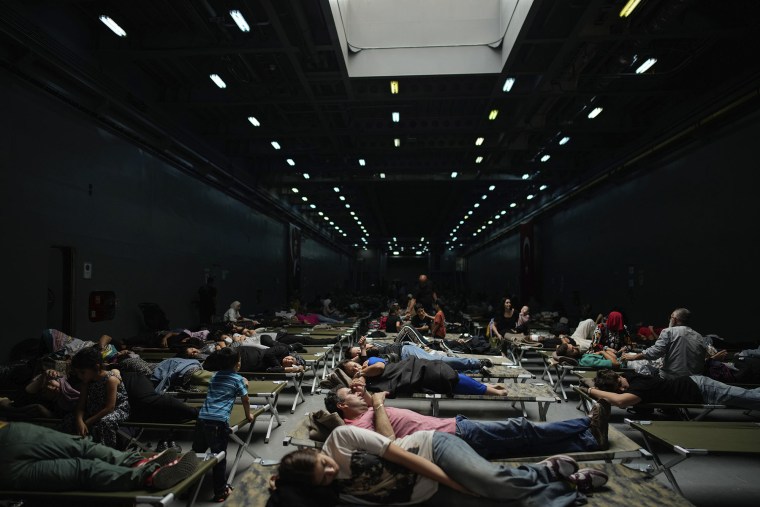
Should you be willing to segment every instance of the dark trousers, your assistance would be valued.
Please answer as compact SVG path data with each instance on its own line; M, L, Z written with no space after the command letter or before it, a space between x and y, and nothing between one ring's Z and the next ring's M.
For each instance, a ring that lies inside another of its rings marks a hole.
M228 437L231 431L227 422L205 420L198 418L196 425L195 432L193 441L192 450L197 453L202 453L209 449L213 453L225 452L225 458L221 460L212 469L213 478L214 495L218 496L224 493L226 486L226 452L228 444Z

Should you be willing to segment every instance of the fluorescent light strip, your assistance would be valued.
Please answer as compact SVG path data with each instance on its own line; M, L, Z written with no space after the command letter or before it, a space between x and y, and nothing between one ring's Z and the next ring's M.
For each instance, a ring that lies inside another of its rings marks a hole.
M498 114L498 109L494 109L490 111L488 118L490 120L495 120Z
M596 107L588 114L588 118L591 119L593 119L597 117L603 110L604 109L600 107Z
M641 0L628 0L628 1L621 10L618 17L628 17L632 12L639 4Z
M306 180L310 179L310 177L309 173L303 173L304 180L305 178Z
M454 179L458 176L458 172L454 171L451 174L451 178Z
M259 127L260 125L260 123L255 117L251 116L249 118L248 116L248 121L255 127Z
M210 78L220 89L224 89L227 85L226 84L221 77L217 74L210 74Z
M126 31L122 28L110 17L105 15L99 16L99 20L103 23L115 34L120 37L126 37Z
M564 145L568 143L570 139L571 138L567 136L563 136L558 143L560 145Z
M401 143L400 139L399 138L395 138L394 141L394 146L396 147L400 147Z
M382 173L382 171L379 175L379 176L381 179L385 179L386 177L385 173Z
M230 10L229 13L235 23L242 32L250 32L250 27L246 20L242 14L239 10Z
M482 156L478 156L475 161L477 165L483 161L483 157Z
M393 81L390 81L390 85L391 93L394 94L398 94L399 92L399 82L395 80L391 80Z
M398 123L400 120L400 113L398 112L393 112L392 114L392 118L393 122Z
M363 159L359 159L359 164L360 166L364 166L366 165L366 161Z
M272 145L274 149L279 150L281 149L281 147L279 143L275 141L272 141L271 144Z
M289 158L287 160L286 158L286 162L291 166L294 166L295 164L294 160Z
M503 86L503 92L508 93L506 92L510 92L515 82L515 78L511 77L510 77L505 80L505 82Z
M638 74L642 74L644 73L648 70L657 62L657 58L649 58L636 69L635 73Z
M540 162L546 162L550 159L550 155L546 154L542 156L540 160L542 161Z
M475 142L476 145L479 146L483 144L484 140L484 138L482 137L478 137Z

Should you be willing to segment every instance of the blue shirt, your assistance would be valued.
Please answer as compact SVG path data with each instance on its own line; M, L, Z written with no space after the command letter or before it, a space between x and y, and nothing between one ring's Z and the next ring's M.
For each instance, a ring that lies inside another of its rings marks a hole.
M242 376L232 371L219 371L215 373L210 382L206 399L199 412L198 419L209 420L224 422L228 422L231 411L236 398L239 396L247 396L248 392Z

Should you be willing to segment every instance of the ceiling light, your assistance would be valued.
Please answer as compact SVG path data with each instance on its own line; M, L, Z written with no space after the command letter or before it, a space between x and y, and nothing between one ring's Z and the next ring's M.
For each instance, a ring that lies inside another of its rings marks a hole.
M220 89L224 89L227 85L226 84L221 77L217 74L210 74L210 78Z
M318 213L319 216L324 216L324 213L320 211Z
M510 77L505 80L505 82L503 86L503 92L510 92L515 82L515 78L511 77Z
M468 214L464 216L464 220L465 220L469 219L469 215L473 214L471 213L473 212L469 212Z
M248 116L248 121L255 127L259 127L260 125L260 123L255 117L251 116L249 118Z
M495 188L495 185L490 185L488 190L491 191L495 190L496 186Z
M603 110L604 109L600 107L596 107L588 114L588 118L591 119L596 118Z
M99 16L99 20L103 23L115 34L120 37L126 37L126 33L124 29L119 26L115 21L108 16L104 15Z
M309 199L305 196L302 196L302 200L303 202L307 202L308 200Z
M526 180L530 177L528 173L524 173L522 176L522 180Z
M452 179L455 179L458 175L459 174L455 171L452 171L451 176Z
M490 120L495 120L498 114L498 109L494 109L490 111L488 118Z
M381 179L385 179L386 175L385 177L385 173L380 173L379 175Z
M542 184L539 188L540 191L542 191L549 187L545 184Z
M359 159L359 165L361 166L365 166L366 164L365 160L363 159Z
M400 139L399 138L395 138L394 141L394 146L396 147L400 147L401 143Z
M459 224L462 225L464 224L464 221L462 220L460 220Z
M395 243L397 240L397 239L398 238L394 237L392 238Z
M546 154L542 156L540 160L542 161L540 162L545 162L549 160L550 159L550 155Z
M399 82L395 80L391 80L393 81L390 81L390 85L391 93L394 94L398 94L399 92Z
M304 179L308 180L310 177L309 173L303 173L303 175Z
M416 251L415 254L419 256L420 255L422 255L422 252L420 251Z
M345 206L345 208L350 209L350 204L346 203Z
M340 202L341 201L345 201L345 197L341 195L339 197Z
M335 225L333 221L330 221L329 224L334 226Z
M279 143L275 141L272 141L271 144L272 145L274 149L278 150L282 148L281 147Z
M392 114L392 118L393 122L398 123L400 120L400 113L398 112L393 112Z
M337 187L333 187L334 192L339 193L337 192L341 192L340 191L339 187L335 186Z
M467 214L468 216L473 214L473 212L471 209Z
M484 138L482 137L478 137L475 142L476 145L479 146L483 144L484 140Z
M506 214L506 210L502 210L501 212L500 210L500 215L502 215L502 216Z
M478 164L482 162L483 161L483 157L482 156L478 156L475 161Z
M494 221L490 220L488 222L489 225L493 224L493 222Z
M474 208L478 208L480 205L480 203L475 203L474 206Z
M528 200L532 200L534 197L534 195L532 194L528 194L526 198Z
M514 208L518 205L514 202L513 201L510 205L510 208Z
M328 216L324 216L324 218L323 216L324 220L329 222L329 220L330 220Z
M399 251L393 251L393 255L398 256L400 254Z
M242 32L249 32L250 28L247 22L239 10L230 10L229 12L233 20Z
M632 12L639 4L641 0L628 0L627 2L621 10L619 14L620 17L628 17Z
M564 145L568 143L570 139L571 138L567 136L563 136L558 143L560 145Z
M356 214L353 212L354 211L350 212L350 215L354 216Z
M310 203L310 208L312 209L316 209L316 205L312 203L311 205Z
M296 187L293 187L291 190L292 192L297 194L299 191L300 190Z
M638 74L642 74L644 73L648 70L657 62L657 58L649 58L636 69L635 73Z
M289 158L285 161L291 166L294 166L295 164L294 160Z
M487 194L485 194L481 196L482 201L483 200L487 199Z
M500 214L496 214L494 217L495 220L499 220L501 217L501 215Z

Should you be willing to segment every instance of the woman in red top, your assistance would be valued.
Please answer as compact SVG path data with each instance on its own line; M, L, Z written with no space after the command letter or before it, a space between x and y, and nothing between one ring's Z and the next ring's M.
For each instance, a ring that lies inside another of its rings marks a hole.
M440 298L434 301L433 305L436 312L434 317L433 322L431 329L431 336L435 338L445 338L446 334L445 323L445 316L443 303Z

